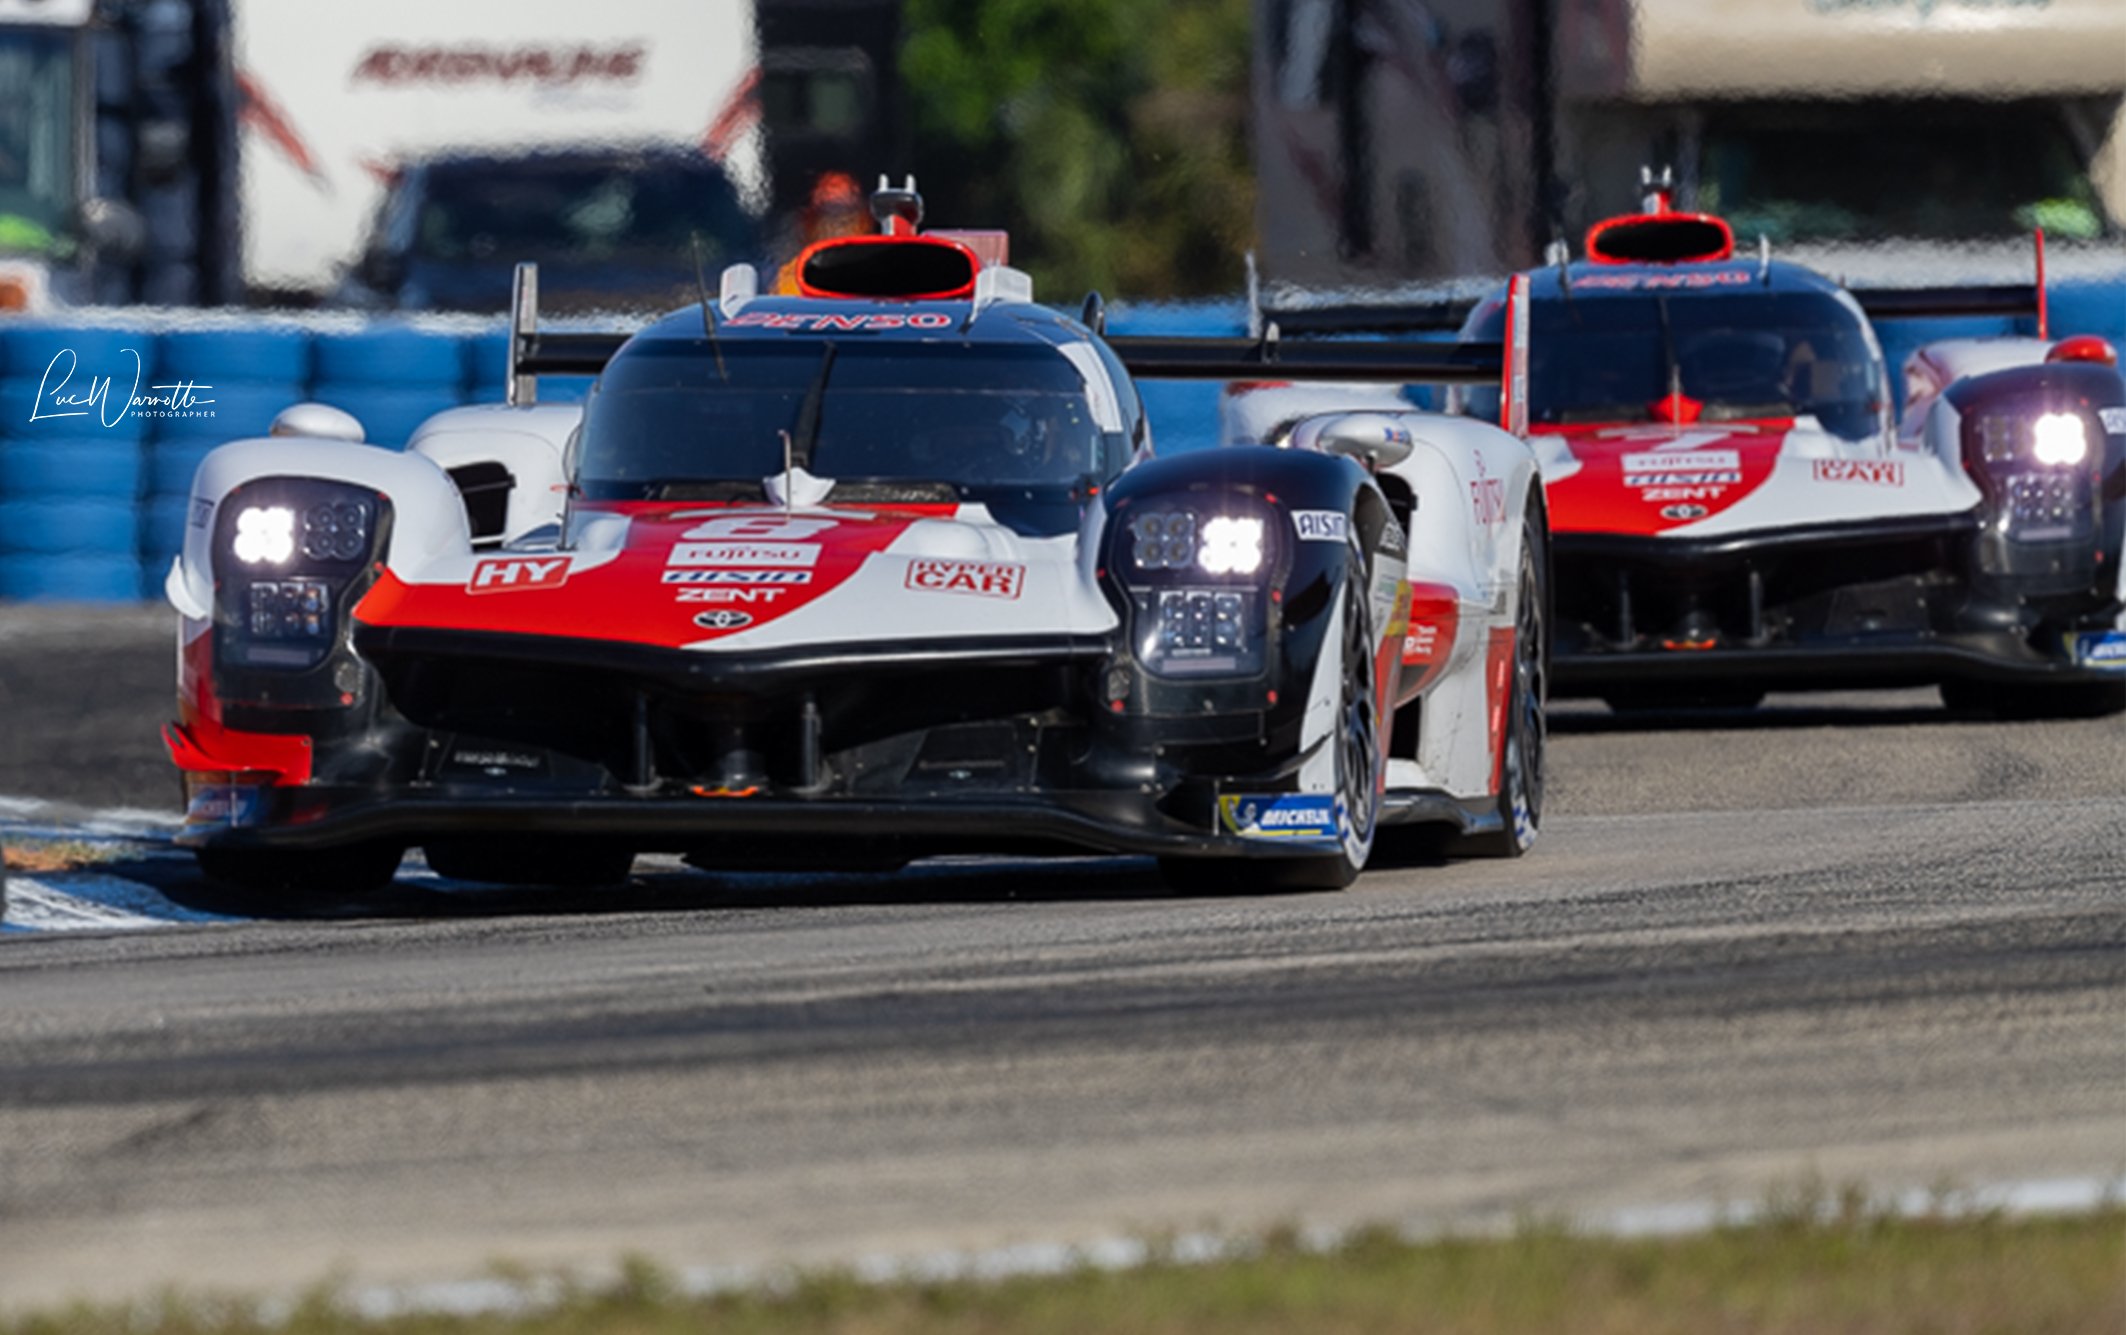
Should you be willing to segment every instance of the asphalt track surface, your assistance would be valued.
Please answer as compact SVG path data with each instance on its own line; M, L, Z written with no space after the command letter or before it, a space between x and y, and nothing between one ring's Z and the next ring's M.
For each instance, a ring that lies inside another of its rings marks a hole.
M598 1267L632 1251L683 1267L821 1262L1176 1230L1386 1221L1424 1229L1492 1226L1524 1212L1576 1216L1672 1202L1746 1201L1810 1175L1882 1190L2118 1177L2126 1150L2126 722L1999 724L1947 715L1927 692L1777 698L1762 712L1617 719L1586 705L1558 711L1549 820L1538 852L1522 861L1395 865L1335 895L1180 898L1137 861L920 865L894 877L707 876L645 862L630 888L599 896L440 890L412 873L390 892L327 916L0 937L0 1308L182 1285L277 1293L328 1275L379 1286L461 1281L491 1262ZM171 806L152 731L168 699L171 653L162 617L0 608L0 792L95 805ZM148 854L117 868L207 911L215 898L178 857Z

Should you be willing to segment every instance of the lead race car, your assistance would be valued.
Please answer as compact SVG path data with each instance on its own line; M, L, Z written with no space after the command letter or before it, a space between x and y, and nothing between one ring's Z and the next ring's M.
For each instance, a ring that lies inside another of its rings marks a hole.
M442 413L400 454L359 444L359 425L322 404L291 408L272 437L222 445L198 469L186 545L166 584L180 620L179 718L165 733L187 791L185 843L213 877L250 889L357 888L389 879L409 845L445 876L509 882L610 882L642 851L678 852L700 867L890 865L935 852L1146 852L1188 884L1344 886L1363 868L1383 824L1433 824L1482 852L1522 852L1540 822L1548 639L1544 508L1532 450L1507 430L1412 412L1311 418L1291 448L1217 449L1157 459L1131 376L1283 375L1496 382L1514 362L1499 348L1380 344L1285 357L1264 341L1104 338L1097 298L1078 321L1033 303L1028 279L945 233L922 233L913 190L880 192L881 233L818 243L800 259L798 296L760 296L750 267L727 270L720 292L628 336L540 330L534 270L520 269L508 403ZM597 371L585 407L535 402L538 374Z
M1854 290L1770 255L1736 256L1732 232L1720 218L1674 210L1666 186L1650 182L1645 211L1591 228L1583 260L1532 272L1529 409L1556 532L1557 685L1563 693L1604 695L1615 706L1755 703L1767 689L1937 683L1950 705L2017 715L2106 713L2126 708L2126 390L2113 348L2098 338L2045 336L2041 237L2036 287ZM1463 338L1497 337L1508 317L1503 289L1476 304L1293 308L1275 312L1285 335L1437 327L1463 315ZM1920 348L1905 365L1905 412L1893 421L1887 366L1870 320L1965 314L2036 314L2037 337L1950 340ZM1279 409L1243 393L1230 400L1240 436L1260 439ZM1278 393L1319 412L1338 400L1316 385ZM1351 387L1343 403L1377 405L1383 389ZM1466 401L1480 415L1495 411L1495 395L1479 391Z

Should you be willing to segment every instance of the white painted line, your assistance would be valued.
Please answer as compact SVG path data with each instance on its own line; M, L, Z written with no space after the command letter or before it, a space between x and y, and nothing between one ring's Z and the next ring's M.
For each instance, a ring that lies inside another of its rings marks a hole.
M78 897L47 884L43 879L25 878L18 873L9 875L6 917L8 925L41 931L130 930L164 925L164 921L125 909Z

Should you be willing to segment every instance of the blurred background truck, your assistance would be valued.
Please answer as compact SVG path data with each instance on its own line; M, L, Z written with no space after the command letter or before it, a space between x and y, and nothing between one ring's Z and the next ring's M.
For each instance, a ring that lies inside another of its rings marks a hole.
M1496 274L1537 264L1553 238L1577 244L1592 220L1636 208L1640 166L1674 166L1680 205L1724 213L1746 244L1762 233L1784 256L1883 281L1958 281L1962 264L2008 258L2007 242L2042 224L2050 239L2117 265L2126 206L2126 0L1256 0L1254 104L1261 265L1273 280L1316 287ZM2011 251L2027 273L2027 246Z
M414 167L446 159L486 159L490 181L515 157L551 186L554 153L699 157L709 188L703 227L723 249L773 238L822 174L907 170L907 136L898 83L900 0L375 0L353 6L242 0L0 0L0 312L92 305L311 305L347 294L350 271L384 244L386 193ZM715 225L730 222L719 174L734 188L749 221L719 239ZM593 199L583 221L592 240L612 240ZM369 305L423 306L395 288L380 299L371 285Z

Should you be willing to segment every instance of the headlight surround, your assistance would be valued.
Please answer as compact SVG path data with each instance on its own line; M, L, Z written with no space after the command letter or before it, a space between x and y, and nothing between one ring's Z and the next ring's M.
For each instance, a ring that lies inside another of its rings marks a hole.
M328 659L341 640L350 591L362 579L379 546L388 503L373 489L321 479L267 478L246 483L226 497L219 508L213 540L218 590L218 662L227 667L289 671L307 671Z
M1997 525L2009 540L2027 543L2078 541L2093 531L2096 523L2096 497L2089 468L2094 443L2100 441L2085 413L2029 401L1974 413L1963 420L1965 461L1991 499Z
M1131 603L1132 652L1149 671L1161 677L1253 676L1263 671L1266 655L1267 588L1278 556L1269 509L1239 497L1157 498L1121 518L1110 564Z

